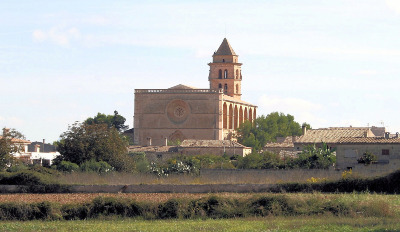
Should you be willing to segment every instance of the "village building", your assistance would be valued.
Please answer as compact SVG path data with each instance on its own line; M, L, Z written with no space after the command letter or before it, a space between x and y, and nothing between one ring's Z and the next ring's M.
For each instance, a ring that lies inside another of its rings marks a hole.
M362 169L368 169L369 171L382 172L390 172L396 170L400 167L400 140L399 136L391 137L388 134L383 137L371 137L349 138L342 138L337 141L336 156L336 168L342 170L347 170L351 169L355 171L358 171ZM367 165L358 162L358 160L366 151L376 156L377 161L371 164Z
M177 147L178 153L186 155L192 155L205 154L216 155L223 156L221 155L235 156L239 156L243 157L251 153L252 149L251 147L247 147L234 141L230 140L185 140Z
M257 106L242 100L241 83L243 79L241 69L242 64L238 60L238 55L234 52L226 37L216 52L214 52L212 62L208 64L210 67L208 80L209 80L210 89L200 89L180 84L167 89L135 89L134 132L134 144L141 146L165 146L171 143L188 139L201 140L232 140L235 136L234 131L246 120L253 121L256 117Z
M50 144L46 144L44 140L41 142L32 142L28 140L23 139L11 138L11 142L13 146L18 147L18 151L13 154L12 153L13 157L27 164L37 164L43 166L51 166L54 159L61 154L56 151L56 147ZM3 136L0 136L0 139L8 135L9 129L5 128L3 130Z
M367 138L376 136L369 127L334 127L314 129L307 130L304 126L303 129L303 135L298 138L294 143L294 149L298 151L302 151L305 146L314 145L320 148L324 142L328 147L332 149L336 148L339 140L344 137L351 138L358 138L362 137Z

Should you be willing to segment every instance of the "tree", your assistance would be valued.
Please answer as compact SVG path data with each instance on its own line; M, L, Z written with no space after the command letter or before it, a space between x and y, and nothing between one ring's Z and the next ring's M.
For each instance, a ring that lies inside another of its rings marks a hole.
M109 128L113 127L117 129L120 132L122 132L128 129L129 128L126 124L125 126L124 124L126 120L124 117L118 114L118 111L114 110L114 115L107 115L100 113L99 113L94 117L92 118L90 117L83 122L88 125L99 124L106 124Z
M105 161L118 171L131 171L133 167L132 160L128 155L126 142L120 135L116 128L112 127L110 128L105 124L94 124L90 125L85 123L79 123L77 122L69 127L67 131L60 135L60 140L57 145L57 148L61 155L57 160L58 163L63 160L72 162L80 165L81 164L87 161L94 160L98 162L101 161Z
M300 153L298 158L294 159L290 162L288 164L289 167L294 168L317 169L327 169L331 166L336 162L336 156L333 150L332 150L328 147L326 143L323 143L321 148L317 147L314 145L310 145L305 147L303 151Z
M21 133L14 129L9 130L5 128L3 128L3 136L0 136L0 170L2 170L8 166L9 165L13 163L14 159L13 154L17 153L23 150L23 146L22 144L18 142L18 140L25 139L25 136Z
M267 151L262 153L254 152L244 157L239 157L238 160L237 164L237 168L242 169L282 169L285 167L284 162L280 157L279 154L277 154L270 152Z
M253 123L249 121L245 121L237 130L238 136L238 140L241 144L255 148L256 150L260 150L268 142L276 141L276 137L296 136L300 136L302 133L302 128L298 122L294 121L294 116L288 114L286 115L282 113L274 112L266 116L262 115L257 118ZM310 129L310 125L304 122L303 125Z

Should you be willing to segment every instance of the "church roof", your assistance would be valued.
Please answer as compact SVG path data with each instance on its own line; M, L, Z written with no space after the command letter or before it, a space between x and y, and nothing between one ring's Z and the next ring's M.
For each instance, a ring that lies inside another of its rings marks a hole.
M243 147L243 148L247 147L237 142L229 140L200 140L192 139L188 139L181 142L180 147L184 147L182 148L189 147Z
M170 89L197 89L197 88L181 84L178 84L178 85L168 88Z
M224 39L217 51L217 52L214 53L214 55L236 55L236 54L229 43L225 37Z

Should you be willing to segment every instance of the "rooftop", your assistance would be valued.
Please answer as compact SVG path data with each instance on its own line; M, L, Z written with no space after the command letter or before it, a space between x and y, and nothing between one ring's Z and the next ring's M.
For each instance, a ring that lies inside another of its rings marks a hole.
M338 143L341 144L400 144L400 138L393 138L375 137L368 137L366 138L343 138L339 139Z
M323 142L328 143L337 143L340 138L346 137L350 138L361 137L373 137L375 136L369 128L363 127L332 127L328 128L324 128L307 130L306 134L301 136L295 143L319 143Z
M11 142L16 143L21 143L30 144L31 142L32 141L21 139L13 138L12 137ZM4 136L0 136L0 139L4 138L2 137Z
M224 38L224 39L217 51L213 54L215 55L236 55L236 53L234 51L226 38Z
M180 147L239 147L244 148L247 147L239 143L229 140L185 140L181 143Z

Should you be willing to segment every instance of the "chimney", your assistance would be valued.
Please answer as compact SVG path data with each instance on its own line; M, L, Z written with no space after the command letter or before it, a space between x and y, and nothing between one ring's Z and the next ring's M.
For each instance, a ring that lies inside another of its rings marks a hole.
M385 137L384 135L385 139L389 139L390 137L390 132L385 132Z
M165 137L165 146L168 146L168 139L169 138Z
M302 134L305 135L306 135L307 131L307 129L306 125L302 125Z
M45 139L43 139L43 146L42 151L45 152Z
M399 138L399 132L396 132L395 138Z
M147 140L147 146L152 146L152 141L151 137L148 137Z

